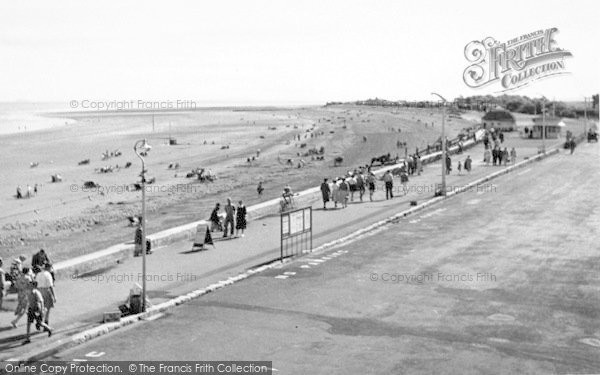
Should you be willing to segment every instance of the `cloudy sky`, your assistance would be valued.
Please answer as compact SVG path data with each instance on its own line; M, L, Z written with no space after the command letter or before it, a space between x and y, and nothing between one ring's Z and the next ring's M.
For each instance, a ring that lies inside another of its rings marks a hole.
M161 99L197 100L222 103L321 103L332 100L352 100L372 97L419 100L431 98L430 92L436 91L447 97L494 93L500 90L499 85L476 89L467 87L463 81L463 72L468 65L463 49L469 42L489 37L504 41L541 29L555 27L559 29L556 39L558 46L572 52L573 57L565 60L569 74L538 81L514 93L576 101L599 91L599 62L597 17L600 9L600 2L594 0L552 1L409 1L305 1L263 0L217 1L76 1L4 1L0 6L0 70L0 101L36 101Z

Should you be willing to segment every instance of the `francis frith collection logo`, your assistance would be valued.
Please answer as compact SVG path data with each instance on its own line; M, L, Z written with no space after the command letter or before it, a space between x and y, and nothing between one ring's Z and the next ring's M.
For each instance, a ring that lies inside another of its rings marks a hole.
M491 37L486 38L480 41L473 41L466 45L464 52L465 57L471 64L465 70L463 74L464 81L469 87L476 88L498 83L501 87L500 92L513 90L522 87L542 78L568 73L565 64L565 58L572 57L571 52L558 47L555 37L558 32L558 28L550 28L545 30L539 30L512 39L502 43Z

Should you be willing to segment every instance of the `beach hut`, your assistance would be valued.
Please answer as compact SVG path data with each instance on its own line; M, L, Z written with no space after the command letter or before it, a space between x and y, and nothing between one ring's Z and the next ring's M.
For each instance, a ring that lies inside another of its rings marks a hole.
M504 131L513 131L516 127L516 121L514 116L510 112L503 109L496 109L488 112L483 116L482 121L484 129L494 129Z

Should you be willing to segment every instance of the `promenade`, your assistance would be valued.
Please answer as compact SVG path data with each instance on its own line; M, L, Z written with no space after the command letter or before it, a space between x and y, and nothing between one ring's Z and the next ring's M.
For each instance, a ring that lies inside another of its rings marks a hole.
M277 214L248 222L245 237L224 240L221 233L213 233L215 244L200 252L191 252L192 241L180 241L158 249L147 258L147 281L148 296L152 304L161 303L185 293L234 276L250 268L278 258L280 251L280 220ZM34 334L31 344L23 346L26 318L22 318L17 329L10 327L17 296L12 294L6 298L4 305L5 310L0 312L0 361L43 348L51 343L100 324L103 312L118 311L117 306L124 302L133 283L141 284L142 258L131 258L115 267L74 279L58 280L56 285L57 303L51 314L51 325L54 329L54 335L48 339L45 333ZM313 248L349 234L410 207L410 201L416 200L419 204L433 197L433 189L440 180L441 167L439 163L425 165L424 172L419 176L413 175L405 188L409 191L405 196L398 178L395 182L393 200L386 200L381 181L371 203L366 193L361 204L357 197L345 208L323 210L321 201L313 204ZM466 152L452 157L453 170L446 180L449 189L457 188L506 167L486 166L482 164L483 146L479 144ZM464 160L468 154L473 160L472 173L457 174L456 166L457 160ZM464 194L494 194L496 188L492 181ZM518 162L537 153L537 146L531 142L531 147L518 149ZM333 178L324 172L323 177Z

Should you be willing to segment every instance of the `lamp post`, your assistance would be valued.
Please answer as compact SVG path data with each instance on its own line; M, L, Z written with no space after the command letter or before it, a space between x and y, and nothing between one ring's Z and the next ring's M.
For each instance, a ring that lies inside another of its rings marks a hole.
M142 312L146 311L146 239L146 216L145 177L145 161L143 156L152 148L147 142L145 138L136 142L134 146L134 151L140 159L142 163L141 179L142 197L142 213L141 217L142 239L142 278Z
M542 112L542 153L545 153L545 141L546 123L546 114L545 101L545 97L543 97Z
M584 97L584 136L586 135L587 131L587 97Z
M439 97L442 101L442 128L441 132L442 154L442 163L441 161L442 169L441 167L442 175L442 180L441 195L446 197L446 151L445 128L445 106L446 100L442 95L435 93L431 94Z

